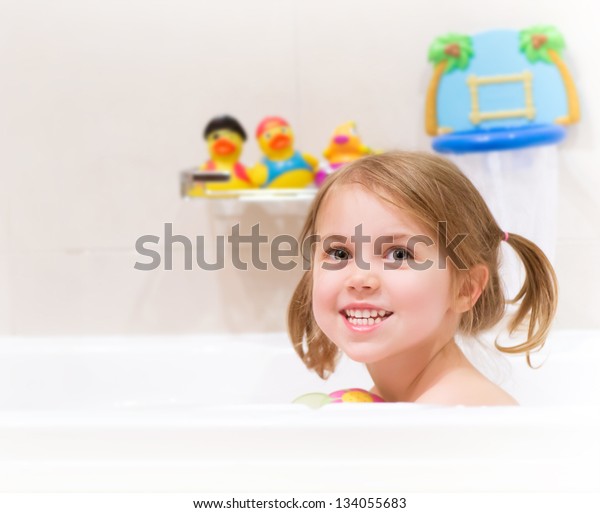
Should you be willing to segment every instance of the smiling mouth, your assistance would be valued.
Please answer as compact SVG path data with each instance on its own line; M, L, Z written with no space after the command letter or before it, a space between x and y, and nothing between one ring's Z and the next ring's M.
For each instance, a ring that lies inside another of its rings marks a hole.
M349 323L358 326L368 326L378 324L394 313L382 309L378 310L372 309L368 310L364 309L362 310L356 309L358 310L349 309L341 312L346 318Z

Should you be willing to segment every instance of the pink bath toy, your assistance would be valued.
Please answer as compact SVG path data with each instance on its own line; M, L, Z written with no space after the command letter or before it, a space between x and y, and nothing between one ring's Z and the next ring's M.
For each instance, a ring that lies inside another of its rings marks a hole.
M349 389L344 389L330 393L329 396L333 399L332 403L351 402L385 402L382 398L372 393L360 388L351 388Z
M327 404L338 403L354 403L385 402L382 398L372 393L362 389L356 388L349 388L340 390L327 394L318 392L305 394L297 398L292 402L295 404L304 404L315 409Z

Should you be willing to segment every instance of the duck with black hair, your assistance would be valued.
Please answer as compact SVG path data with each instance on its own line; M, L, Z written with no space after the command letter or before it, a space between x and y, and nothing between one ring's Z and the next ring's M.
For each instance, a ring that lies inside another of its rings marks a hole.
M205 127L204 136L210 157L200 168L201 172L211 172L228 173L230 177L228 181L207 181L204 185L204 190L199 195L205 190L212 191L246 189L254 187L248 176L246 168L239 160L245 142L247 138L245 130L236 118L228 115L223 115L212 118Z

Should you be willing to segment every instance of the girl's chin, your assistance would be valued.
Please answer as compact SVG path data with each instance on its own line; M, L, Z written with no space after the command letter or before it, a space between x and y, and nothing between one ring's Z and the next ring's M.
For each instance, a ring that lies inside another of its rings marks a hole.
M375 363L384 359L386 356L375 352L371 350L357 350L353 348L342 348L342 352L350 359L355 362L365 364L370 364Z
M359 357L353 357L349 355L347 355L351 360L357 363L363 364L367 365L376 363L381 359L377 358Z

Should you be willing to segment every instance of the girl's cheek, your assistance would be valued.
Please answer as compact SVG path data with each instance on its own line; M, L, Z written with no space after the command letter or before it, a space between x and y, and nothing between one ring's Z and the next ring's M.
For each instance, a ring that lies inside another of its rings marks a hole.
M328 297L333 295L333 285L334 283L332 277L327 273L320 270L315 270L313 276L313 305L315 302L322 303Z
M396 284L396 298L409 308L415 310L429 310L437 307L446 301L447 291L446 276L436 271L413 271L401 276L402 280Z
M326 289L334 284L338 287L342 286L342 283L344 279L344 269L324 269L321 267L324 263L320 263L313 271L313 291L315 288ZM330 262L324 265L332 265Z
M326 288L317 288L313 287L312 305L313 315L317 324L324 333L331 338L330 334L331 314L336 304L335 299L331 291Z

